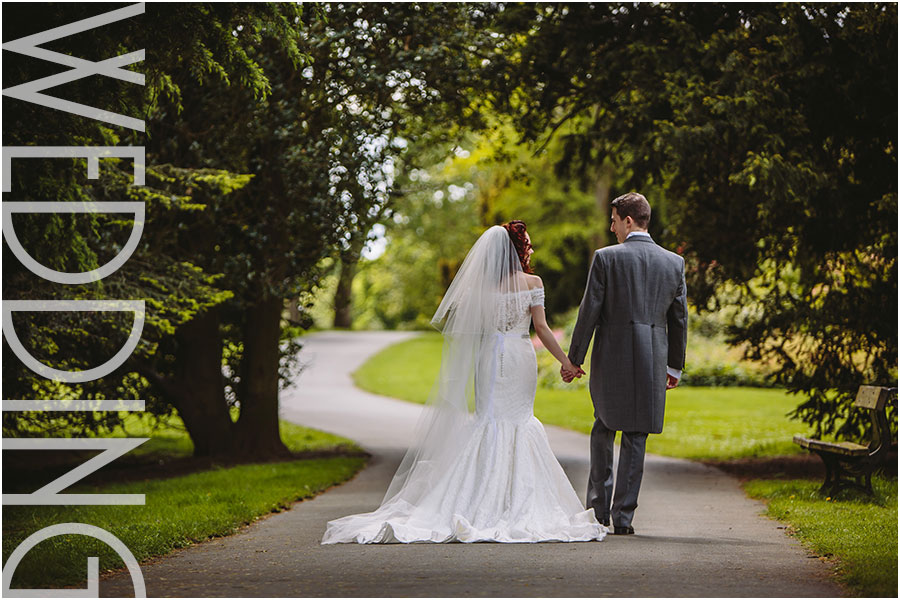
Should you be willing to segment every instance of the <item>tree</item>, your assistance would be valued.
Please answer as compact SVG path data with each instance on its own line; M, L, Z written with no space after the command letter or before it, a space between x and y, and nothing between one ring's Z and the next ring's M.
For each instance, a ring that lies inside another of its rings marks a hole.
M484 128L483 115L473 108L472 97L482 87L476 68L483 56L495 43L495 35L486 27L498 7L494 5L472 4L411 3L407 5L349 5L348 12L355 15L356 36L367 36L371 42L364 51L344 57L342 62L356 72L363 72L373 64L391 65L389 69L381 73L376 84L390 94L394 140L399 145L393 152L391 167L396 182L386 204L366 214L360 214L355 233L348 231L336 254L338 281L334 296L334 326L349 328L352 324L352 290L361 254L372 226L390 219L393 201L405 193L405 173L430 166L424 155L432 156L435 148L441 160L459 143L466 127Z
M386 252L377 259L361 261L359 275L355 280L354 321L365 326L392 328L430 328L430 319L472 242L480 232L480 224L470 171L477 160L460 146L455 147L455 152L445 145L425 141L412 143L409 153L416 158L416 164L401 171L397 181L398 196L392 201L390 217L385 223Z
M126 264L111 276L92 284L61 286L35 276L18 262L4 239L4 286L7 299L145 299L148 312L137 356L153 355L162 339L199 312L224 300L229 294L212 286L213 277L186 261L174 261L157 250L165 239L153 224L175 222L198 207L188 197L155 186L172 177L148 165L146 187L132 187L131 161L103 159L100 180L86 180L84 159L20 160L10 172L17 201L88 201L125 200L145 202L147 223L140 245ZM240 53L217 15L228 12L199 5L180 5L159 13L155 23L171 31L166 48L176 54L152 53L157 60L141 66L148 76L145 88L106 77L87 77L53 89L52 93L71 101L115 111L134 118L144 118L161 92L177 96L178 90L167 78L166 70L176 62L188 65L198 73L213 68L254 84L253 69L242 63ZM18 214L13 222L20 244L37 262L63 272L88 271L105 263L120 251L134 224L133 220L114 214L91 213L80 215ZM67 313L19 313L14 320L16 333L33 355L50 367L79 371L96 366L117 352L131 327L131 315L74 315ZM144 134L12 98L5 98L4 145L75 146L145 144ZM7 398L138 398L147 383L125 367L95 382L73 386L51 382L23 367L4 342L4 382ZM149 14L130 18L49 44L55 51L97 61L145 47L153 9ZM108 12L109 6L89 7L73 4L21 5L6 7L3 24L6 41ZM119 413L70 413L4 413L4 432L9 435L51 431L50 427L71 427L92 432L119 424ZM4 83L6 88L56 73L58 65L5 53ZM268 7L255 7L243 13L264 18L273 13ZM150 402L150 411L166 412L165 405Z
M554 166L561 160L563 147L555 138L538 151L514 143L514 129L505 126L496 141L487 142L484 150L491 158L483 161L474 185L481 222L484 228L519 218L527 223L536 252L532 257L533 269L541 276L548 291L546 304L549 316L557 316L579 305L584 291L585 279L594 249L616 242L609 229L609 191L614 175L607 165L599 165L585 175L593 184L586 189L567 174L555 172ZM666 221L657 218L653 228L661 230Z
M789 4L745 5L692 4L534 5L508 7L497 23L506 40L488 68L502 87L489 100L495 108L513 113L525 140L546 139L566 123L576 121L579 129L562 137L566 152L559 165L573 173L608 159L626 176L622 189L661 186L671 204L672 232L664 238L689 259L689 294L700 309L728 303L744 307L729 332L732 342L748 341L750 358L775 358L781 365L776 381L807 398L793 414L824 433L856 434L861 424L848 407L858 384L895 382L897 374L897 187L897 5L875 3L814 5Z
M148 165L146 187L131 187L130 164L117 160L104 160L98 182L86 180L83 160L67 160L22 162L12 170L13 186L20 200L42 201L50 199L75 201L140 200L146 202L147 224L137 251L118 272L92 285L63 287L38 278L22 267L4 244L4 285L7 298L23 299L102 298L140 298L147 302L148 314L141 341L129 365L101 380L73 387L49 381L25 369L4 344L4 381L7 397L42 398L148 398L151 412L167 412L172 404L148 392L148 381L134 372L134 363L155 359L177 335L197 325L191 319L204 315L233 294L215 285L216 275L199 269L189 258L172 256L169 231L203 207L192 196L227 195L249 180L214 168L188 172L169 166ZM209 71L252 90L255 96L266 95L268 84L246 50L268 35L288 54L298 58L296 39L282 33L295 30L301 12L294 6L260 5L251 6L193 4L150 8L148 13L53 43L57 50L93 60L101 60L146 46L148 32L167 31L167 43L143 69L147 74L147 87L125 85L120 81L98 76L76 81L57 91L69 100L103 108L112 107L124 115L142 117L154 111L161 96L178 105L181 91L169 75L176 67L190 73L188 85L201 84ZM41 263L62 271L86 271L101 265L119 251L134 223L118 215L90 214L71 217L56 215L22 215L15 220L16 233L26 250ZM36 357L49 366L76 371L95 366L117 351L130 328L130 321L120 315L87 318L63 313L20 314L16 320L16 332ZM4 145L144 145L143 134L126 130L123 134L105 124L13 99L4 100L9 127L4 128ZM71 4L46 6L24 5L9 8L4 16L4 35L7 40L109 11ZM51 431L51 427L74 427L89 431L112 428L120 422L118 412L49 414L45 413L4 414L4 431L9 435ZM48 63L18 59L8 60L4 75L13 86L54 72ZM242 42L231 35L236 26L247 30ZM194 439L201 454L205 452L205 439ZM221 361L214 366L221 380ZM189 417L189 406L180 406Z
M560 145L552 143L538 155L512 141L514 133L510 127L498 125L494 130L466 134L451 154L445 157L441 146L413 148L420 161L433 163L430 168L413 170L399 188L403 193L392 203L392 219L386 224L387 251L375 261L364 261L358 295L365 298L356 309L357 317L370 326L430 328L429 321L471 245L485 228L514 219L526 220L538 251L532 258L534 267L552 293L548 294L548 313L560 315L579 304L592 250L609 243L607 198L603 189L586 192L552 171Z
M433 123L442 118L478 119L468 111L467 91L471 86L469 46L489 43L478 24L486 12L473 6L332 4L306 6L267 3L258 5L206 4L151 6L141 23L130 22L76 40L67 51L104 58L141 46L144 32L166 32L166 46L146 65L148 86L140 91L82 80L73 91L72 99L99 101L148 118L153 137L147 187L138 191L129 189L125 164L105 183L94 187L58 168L23 171L20 187L34 189L37 198L109 199L138 193L151 200L144 243L117 279L108 279L88 292L100 295L110 291L151 300L151 334L121 373L97 383L98 390L67 389L68 396L120 397L123 393L148 399L156 411L178 408L200 455L239 454L245 457L283 453L278 431L278 384L288 375L292 348L280 321L284 300L316 287L320 258L366 234L366 224L384 208L392 186L391 160L404 152L399 136L434 130ZM50 265L91 266L117 247L127 221L96 218L77 223L21 224L25 245ZM83 368L108 351L128 325L121 319L108 323L102 336L65 322L20 324L32 346L45 348L42 358L53 365ZM20 128L32 143L119 142L123 139L95 123L73 123L39 108L15 103L17 122L45 124L46 135ZM40 21L24 8L3 26L30 21L67 23L85 17L72 5L54 8ZM19 297L47 297L23 272L3 274ZM26 372L6 389L32 392L36 378ZM95 415L85 415L85 428L114 425L114 414L98 425ZM30 79L36 71L30 63L22 67L19 79ZM46 242L59 231L70 236L54 246ZM232 422L228 404L241 409L237 423ZM97 233L108 221L119 227L110 233ZM57 397L63 391L45 388L40 394ZM60 349L82 349L71 359ZM55 131L76 132L53 141Z
M307 62L299 66L276 43L264 43L248 53L268 80L270 92L258 102L245 88L234 88L223 81L190 88L191 72L176 73L171 78L182 90L183 111L165 104L154 125L167 134L154 159L195 169L216 167L253 176L246 186L220 198L211 198L197 218L181 224L177 255L189 257L211 272L222 273L221 287L235 293L233 298L208 314L207 328L192 327L178 346L193 348L183 356L176 351L144 370L161 391L185 388L179 373L206 372L202 404L224 407L223 396L240 409L234 426L220 418L196 420L203 437L235 441L231 449L245 456L284 453L278 433L278 386L290 373L286 362L297 349L282 337L281 307L318 286L321 260L339 247L353 254L387 204L394 185L395 169L408 146L401 138L440 117L461 112L460 78L469 72L465 54L454 55L447 43L466 30L467 7L385 6L344 4L321 6L297 30ZM214 365L223 358L228 368L224 391L215 385ZM189 370L180 367L187 358L199 364ZM221 331L222 345L207 342Z

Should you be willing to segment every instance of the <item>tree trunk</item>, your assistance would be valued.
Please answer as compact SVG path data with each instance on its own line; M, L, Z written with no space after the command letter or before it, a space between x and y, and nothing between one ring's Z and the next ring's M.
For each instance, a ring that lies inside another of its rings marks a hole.
M301 313L298 305L298 301L295 297L290 299L286 300L285 304L288 311L288 318L289 322L293 325L298 325L302 322Z
M604 247L617 242L612 238L609 231L609 222L611 210L609 206L612 174L610 168L605 165L601 167L595 186L595 198L597 210L600 216L601 222L606 224L602 231L598 231L593 241L593 249Z
M357 261L343 260L341 266L340 276L334 298L335 315L334 320L334 327L348 329L352 327L352 283L355 276Z
M279 373L281 321L283 302L282 298L270 298L261 301L245 310L245 317L243 341L243 356L241 362L241 379L238 392L240 404L240 413L237 425L239 451L243 457L264 458L288 455L289 451L281 440L279 428Z
M219 332L219 315L214 307L180 326L176 333L178 345L176 372L170 383L176 395L173 400L194 445L194 455L199 457L231 455L234 449L233 424L223 392L222 361L222 343Z
M360 241L354 241L349 251L341 253L341 270L337 288L334 297L335 316L334 321L334 327L348 329L352 328L352 286L356 273L364 239Z

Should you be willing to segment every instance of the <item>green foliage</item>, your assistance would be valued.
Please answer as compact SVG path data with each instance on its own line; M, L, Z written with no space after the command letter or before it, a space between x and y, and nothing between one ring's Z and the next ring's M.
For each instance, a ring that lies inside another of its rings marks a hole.
M274 362L262 349L276 348L280 352L279 373L282 384L293 376L298 344L282 325L282 338L256 339L255 316L277 312L285 299L295 303L321 285L327 257L356 253L373 220L383 214L406 166L407 137L432 128L433 121L463 110L458 81L468 75L468 55L453 53L450 46L478 33L467 19L472 9L465 6L405 6L398 10L375 4L327 4L318 7L289 33L304 55L300 66L283 43L266 39L245 49L269 85L263 97L253 86L236 86L223 77L194 85L194 71L186 65L172 70L172 80L182 89L178 102L160 102L150 126L172 133L156 147L154 160L193 170L216 167L253 176L232 194L207 195L204 210L179 223L175 253L223 276L218 284L235 295L214 316L221 320L226 379L223 393L230 403L247 411L277 402L268 383ZM165 357L151 366L163 389L178 372L178 362ZM256 436L252 418L246 428L243 411L236 429ZM301 323L303 315L295 309L291 319ZM255 395L264 386L266 398ZM208 352L218 352L218 346L209 345ZM169 356L177 356L178 347L173 347Z
M661 238L687 256L690 299L702 309L724 303L747 309L727 332L733 343L746 343L749 358L777 362L776 382L808 397L795 413L821 432L858 433L862 423L848 410L854 392L861 383L891 384L897 378L897 154L897 9L895 4L685 4L563 4L511 5L498 17L497 28L504 34L486 71L486 81L499 82L503 90L485 100L490 107L511 115L524 140L543 140L569 123L574 131L560 135L564 149L559 168L589 180L595 166L609 160L623 177L621 189L663 187L672 228Z
M731 318L728 310L699 313L692 308L689 317L689 341L686 362L681 384L687 386L722 386L775 387L773 374L776 368L772 365L746 359L745 353L746 348L741 345L728 345L725 331Z
M299 48L297 32L304 24L303 6L285 3L258 3L244 6L231 3L186 3L170 5L148 6L142 31L152 35L164 32L166 44L155 44L147 39L143 47L149 45L154 48L153 59L147 63L147 95L155 102L168 101L179 111L183 110L182 95L184 83L174 80L173 71L176 65L184 65L191 75L191 84L203 86L215 79L250 90L255 98L264 99L271 91L271 85L261 65L255 60L253 50L266 43L275 43L296 68L308 63L310 57Z
M216 285L219 277L201 269L187 257L171 256L172 236L164 230L203 208L195 198L207 188L226 193L245 184L247 180L221 171L208 170L184 178L184 187L194 190L186 193L175 184L177 169L167 166L147 168L147 186L129 187L131 176L111 166L97 183L76 186L78 193L93 201L119 200L144 201L148 223L136 251L121 269L97 283L64 288L32 275L11 256L3 273L6 287L21 299L85 299L136 298L144 301L147 312L140 342L131 360L142 360L157 354L160 343L172 335L177 327L195 316L231 298L233 293ZM107 361L121 346L131 330L133 315L126 313L17 312L13 320L17 334L31 354L44 363L65 370L86 370ZM105 263L119 251L133 226L133 221L109 214L93 216L37 215L16 222L16 231L27 251L44 264L55 264L51 257L42 255L48 247L60 253L61 261L71 257L60 244L61 238L42 229L43 224L66 223L72 232L88 226L92 243L85 237L68 238L76 247L83 241L87 250L76 263L55 261L61 270L89 270ZM110 399L119 398L148 398L148 410L164 415L170 408L147 392L147 381L125 370L96 381L79 385L65 385L45 379L23 366L4 343L3 377L6 397ZM3 413L4 434L11 435L40 423L50 428L59 416L37 413ZM115 413L101 417L70 412L65 419L82 432L114 427L119 416Z
M770 380L765 380L766 374L741 364L729 363L718 361L703 361L698 364L694 363L689 366L691 370L683 374L681 384L688 386L737 386L771 387L775 386Z
M475 180L479 214L484 227L519 219L526 221L535 252L531 259L533 271L541 277L547 290L546 308L550 318L579 304L583 295L590 260L594 249L609 244L608 225L608 186L606 170L598 169L596 189L588 193L570 180L555 173L553 167L562 157L562 149L554 139L542 152L536 154L511 142L514 133L507 124L498 134L482 141L484 148ZM498 161L497 156L503 157L503 162Z
M750 496L767 502L769 516L790 524L790 533L823 559L832 561L839 580L848 585L855 595L866 597L894 597L897 593L897 478L887 479L876 476L872 482L877 494L874 501L847 491L839 498L824 498L818 494L819 482L804 480L750 480L743 485Z
M404 194L393 201L390 221L386 222L387 251L373 261L361 261L354 292L356 300L354 321L359 327L411 328L430 329L430 319L471 244L480 232L473 196L474 185L467 179L475 159L459 146L454 154L441 160L429 169L411 168L402 187Z
M494 131L466 136L448 157L436 155L434 147L427 156L436 161L429 169L413 169L400 197L392 205L392 219L386 223L387 250L376 261L363 261L355 290L355 322L359 327L428 328L432 314L472 244L487 227L516 219L526 220L536 250L531 264L548 289L547 308L550 317L580 303L592 250L606 243L607 216L595 197L553 174L552 164L559 156L556 144L537 157L512 143L510 127L498 125Z
M51 284L27 271L4 245L4 286L7 299L143 299L149 310L135 358L145 359L158 351L160 343L192 317L231 298L232 292L219 286L216 273L200 269L190 256L172 255L173 229L205 207L194 194L225 196L246 185L249 178L217 169L188 173L168 165L147 164L147 186L132 186L131 163L118 159L102 159L99 180L87 180L85 159L19 160L11 171L13 190L20 201L144 201L146 210L145 229L138 248L126 264L114 274L94 284L70 287ZM243 82L261 96L267 93L258 68L245 51L265 37L282 41L288 54L298 60L295 37L283 36L285 22L296 27L297 6L265 4L250 6L196 4L148 7L147 14L52 43L56 51L98 61L149 45L147 35L166 31L166 45L145 64L137 65L148 75L145 88L106 77L89 77L67 84L61 94L65 99L144 119L155 110L162 95L179 101L181 90L170 77L176 66L192 73L181 85L202 83L208 71ZM25 249L40 263L61 271L87 271L107 262L119 252L132 229L134 220L117 215L91 214L72 216L22 214L15 219L16 232ZM81 370L101 364L118 350L131 327L130 315L78 318L63 313L21 314L16 317L16 330L28 349L46 364L63 369ZM13 99L5 99L4 145L147 145L142 133L114 130L103 123ZM39 398L148 398L150 411L165 413L171 408L147 394L147 381L127 369L83 386L64 386L47 381L24 368L4 344L3 377L6 397ZM58 4L50 6L23 4L5 10L4 29L21 37L111 10L103 5ZM10 55L3 72L12 86L52 74L56 65ZM4 432L11 435L35 425L59 427L58 418L45 415L4 413ZM116 425L118 414L99 415L70 413L67 420L81 431L104 431ZM232 35L233 28L246 29L247 40Z
M210 400L186 389L196 381L211 381L184 367L185 358L212 357L204 365L223 363L227 378L211 403L240 405L239 395L264 378L241 376L261 347L280 349L283 359L262 357L284 381L292 375L296 328L308 321L301 315L259 344L248 343L255 317L277 313L280 301L310 295L321 282L323 260L366 233L403 177L408 139L441 139L434 122L477 122L464 91L474 87L469 49L491 44L482 23L487 13L470 5L269 4L198 4L148 7L146 15L55 43L61 52L98 60L151 45L148 35L165 35L165 46L147 54L147 86L130 86L106 77L87 78L67 86L65 98L146 119L150 144L139 132L119 133L102 124L14 100L4 104L11 127L4 130L4 145L148 145L147 186L132 187L129 162L105 159L100 181L86 181L83 160L23 161L13 171L13 187L24 200L144 200L149 212L140 248L121 271L99 283L75 289L49 285L27 273L4 246L4 283L11 298L110 297L146 299L149 313L141 345L125 369L90 386L64 388L37 379L4 350L4 381L11 397L142 397L154 413L165 414L175 405ZM24 215L17 219L17 233L36 260L60 270L87 270L105 262L120 249L132 223L118 215L71 218ZM60 368L85 369L113 354L130 326L120 314L99 323L74 322L68 316L19 317L20 335L43 361ZM4 28L25 35L106 11L77 5L19 5L4 14ZM8 80L14 85L51 73L41 61L16 60L8 64ZM98 419L95 415L69 415L85 431L104 431L116 426L117 414ZM3 415L9 432L35 425L57 426L38 415ZM191 336L201 318L204 334ZM268 403L277 403L269 385Z

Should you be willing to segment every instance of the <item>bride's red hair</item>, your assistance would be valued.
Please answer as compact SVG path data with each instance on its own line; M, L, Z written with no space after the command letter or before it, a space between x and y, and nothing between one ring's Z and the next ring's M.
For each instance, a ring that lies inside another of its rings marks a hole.
M506 230L517 252L522 268L525 273L533 273L530 264L530 258L527 252L530 246L526 237L526 225L524 221L518 220L514 220L502 225Z

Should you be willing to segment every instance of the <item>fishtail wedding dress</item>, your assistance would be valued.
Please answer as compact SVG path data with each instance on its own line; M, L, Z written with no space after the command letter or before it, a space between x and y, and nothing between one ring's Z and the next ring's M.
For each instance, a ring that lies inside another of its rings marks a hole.
M373 512L348 516L329 522L322 543L498 542L587 541L603 539L608 530L595 519L593 510L584 508L551 449L543 426L533 413L537 376L536 354L529 335L532 305L544 305L544 288L529 289L512 251L505 228L495 227L488 230L471 251L455 280L434 319L445 335L442 369L416 438L379 508ZM487 269L478 260L492 264Z

